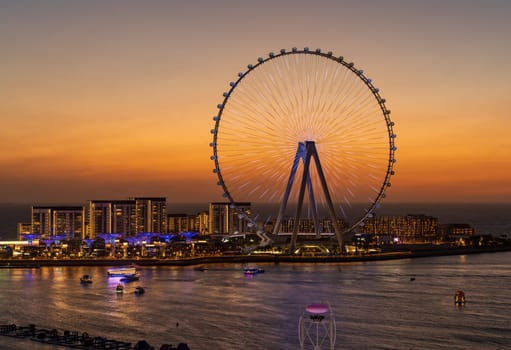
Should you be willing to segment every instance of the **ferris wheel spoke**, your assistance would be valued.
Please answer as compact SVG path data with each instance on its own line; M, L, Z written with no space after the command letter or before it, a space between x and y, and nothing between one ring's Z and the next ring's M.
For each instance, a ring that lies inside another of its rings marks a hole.
M285 200L295 204L301 201L310 208L313 215L334 208L328 215L336 223L336 215L345 221L344 233L356 227L376 207L386 188L392 171L395 151L393 127L384 101L370 79L352 64L340 57L315 51L294 49L290 51L282 50L277 54L270 53L267 58L259 58L255 65L248 65L248 70L239 74L239 78L231 84L215 120L212 143L216 173L227 198L232 202L253 202L258 205ZM306 186L298 189L298 179L291 181L295 174L307 177ZM253 221L258 213L254 211L247 216ZM310 145L300 151L306 153L299 155L301 143ZM311 156L315 167L304 161ZM336 227L336 234L340 243L343 239ZM260 217L278 217L274 213ZM314 216L314 223L318 223L319 217Z

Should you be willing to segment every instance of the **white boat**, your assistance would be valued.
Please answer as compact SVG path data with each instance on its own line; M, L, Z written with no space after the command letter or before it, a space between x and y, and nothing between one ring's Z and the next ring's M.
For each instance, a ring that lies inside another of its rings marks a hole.
M134 275L138 272L136 272L136 267L132 266L124 266L120 267L108 268L108 275L111 276L119 276Z

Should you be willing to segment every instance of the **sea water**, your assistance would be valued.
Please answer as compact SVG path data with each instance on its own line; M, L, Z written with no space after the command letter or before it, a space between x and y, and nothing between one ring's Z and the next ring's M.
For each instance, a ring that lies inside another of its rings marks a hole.
M246 277L241 264L213 264L205 271L198 271L191 267L139 267L140 281L126 284L124 294L119 295L114 291L120 279L107 276L107 267L42 267L38 269L0 269L0 323L26 325L33 323L40 327L83 332L91 335L135 343L142 338L158 349L161 344L187 343L191 350L222 349L299 349L298 328L300 317L309 303L324 303L329 305L334 314L336 335L335 349L450 349L511 349L511 252L504 252L370 262L344 263L268 264L260 265L266 272ZM51 349L47 346L29 341L18 341L0 336L1 349ZM454 292L464 290L467 302L462 308L454 304ZM93 278L93 284L81 285L79 279L85 273ZM145 287L146 293L138 296L133 292L137 285Z

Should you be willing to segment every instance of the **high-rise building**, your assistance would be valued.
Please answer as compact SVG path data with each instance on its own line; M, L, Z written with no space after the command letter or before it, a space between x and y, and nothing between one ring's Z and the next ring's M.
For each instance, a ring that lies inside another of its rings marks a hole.
M100 234L120 234L126 237L133 236L139 233L148 232L159 233L163 233L167 232L166 197L138 197L125 200L89 200L89 236L93 238Z
M89 237L94 238L103 233L112 234L121 234L124 236L132 236L137 233L136 226L136 202L133 200L89 200Z
M168 233L178 233L188 231L190 230L189 220L189 216L186 214L168 214L167 217L167 223Z
M136 221L137 233L146 232L163 233L167 232L167 224L166 201L166 197L136 197L132 199L135 200L136 210Z
M402 243L413 243L432 242L438 239L438 219L434 217L420 214L418 215L394 216L375 216L365 220L363 228L365 233L370 233L382 237L386 236L388 241L392 237L398 238Z
M32 206L32 219L31 223L33 234L38 235L43 239L52 239L58 237L64 239L71 239L75 238L80 239L84 239L85 217L85 208L82 206Z
M228 234L248 232L248 220L242 215L239 214L243 212L249 214L251 209L251 202L240 202L233 205L227 202L211 202L209 205L209 234Z

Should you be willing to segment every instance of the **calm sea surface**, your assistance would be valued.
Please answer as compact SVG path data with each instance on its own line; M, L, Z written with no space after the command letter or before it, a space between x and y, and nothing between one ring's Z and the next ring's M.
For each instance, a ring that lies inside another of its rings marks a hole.
M116 295L115 288L119 279L107 277L107 267L43 267L39 269L0 269L0 323L26 325L33 323L41 327L73 330L134 343L143 338L157 349L163 343L187 343L191 350L220 349L299 349L298 320L306 305L320 302L329 303L335 315L337 338L335 349L511 349L511 252L360 263L338 264L273 264L261 265L266 272L246 278L239 263L211 265L209 271L197 271L190 267L140 267L141 280L127 284L124 295ZM50 347L29 341L18 342L0 336L1 349L50 349ZM459 289L466 291L467 301L465 307L455 307L452 296ZM82 274L90 274L94 281L91 285L81 285L78 280ZM137 284L146 287L145 295L137 296L132 292Z

